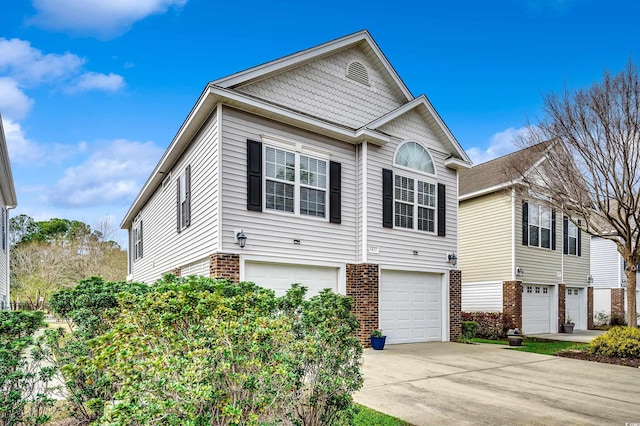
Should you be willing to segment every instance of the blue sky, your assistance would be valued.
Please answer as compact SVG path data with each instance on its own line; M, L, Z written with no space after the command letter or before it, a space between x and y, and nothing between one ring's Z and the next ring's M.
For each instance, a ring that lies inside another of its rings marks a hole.
M528 119L535 121L541 114L541 94L587 86L600 79L604 70L618 72L631 56L637 61L640 43L638 19L640 2L581 0L396 1L342 2L258 1L216 2L209 0L0 0L0 111L8 143L19 204L13 215L25 213L40 221L58 217L81 220L93 226L101 217L110 216L117 225L208 81L367 28L414 95L426 94L461 144L476 163L513 151L511 140Z

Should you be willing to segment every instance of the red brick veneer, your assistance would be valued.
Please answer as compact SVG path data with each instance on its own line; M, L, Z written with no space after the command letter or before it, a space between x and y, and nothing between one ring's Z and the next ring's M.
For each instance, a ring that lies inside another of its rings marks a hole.
M462 313L461 312L461 281L462 271L458 270L450 270L449 273L449 329L450 341L456 341L460 338L461 334Z
M353 298L353 311L360 323L360 329L357 331L356 336L364 347L371 347L370 338L371 332L379 327L379 266L376 264L346 264L346 294Z
M526 330L522 330L522 281L503 281L503 316L509 327L517 327L526 333Z
M215 253L210 256L210 276L214 278L232 279L231 280L236 283L240 281L240 267L239 254Z

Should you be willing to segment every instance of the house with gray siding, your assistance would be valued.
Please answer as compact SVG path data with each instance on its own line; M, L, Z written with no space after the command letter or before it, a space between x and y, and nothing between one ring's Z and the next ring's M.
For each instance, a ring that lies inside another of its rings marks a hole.
M129 232L129 279L151 283L168 273L184 276L192 274L254 282L282 294L293 283L302 283L312 295L325 288L352 296L362 327L359 336L364 343L373 329L382 327L389 343L445 341L459 334L459 315L449 316L451 298L459 298L459 273L449 259L458 249L458 171L470 167L470 160L425 95L413 96L368 32L361 31L208 83L161 159L129 209L120 226Z
M541 166L553 145L549 142L545 142L461 171L459 175L459 266L464 272L462 279L462 311L502 312L508 320L528 334L559 332L562 323L571 319L577 329L586 329L591 325L593 289L590 285L590 240L570 218L548 205L536 195L528 191L521 178L523 173Z
M9 267L10 263L9 226L9 210L17 206L17 200L11 168L1 115L0 118L0 220L1 224L0 247L0 310L10 309L10 274Z

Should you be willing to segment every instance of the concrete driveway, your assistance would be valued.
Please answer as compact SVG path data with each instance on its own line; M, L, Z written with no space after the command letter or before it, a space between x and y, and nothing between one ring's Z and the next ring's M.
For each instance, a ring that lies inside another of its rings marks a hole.
M640 369L520 352L496 345L475 345L444 342L385 346L384 351L364 350L364 387L354 397L357 402L417 425L611 425L640 424Z

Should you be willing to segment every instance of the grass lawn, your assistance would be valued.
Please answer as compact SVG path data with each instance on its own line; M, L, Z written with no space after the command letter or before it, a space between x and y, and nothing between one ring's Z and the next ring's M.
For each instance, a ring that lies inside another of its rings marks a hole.
M411 426L411 424L391 416L381 413L362 405L356 404L358 411L354 418L353 425L358 426Z
M512 349L526 352L539 353L539 354L552 355L560 351L570 349L582 350L586 349L587 345L573 342L530 339L525 338L525 339L520 347L512 347ZM493 340L474 338L471 342L478 343L509 345L507 340Z

